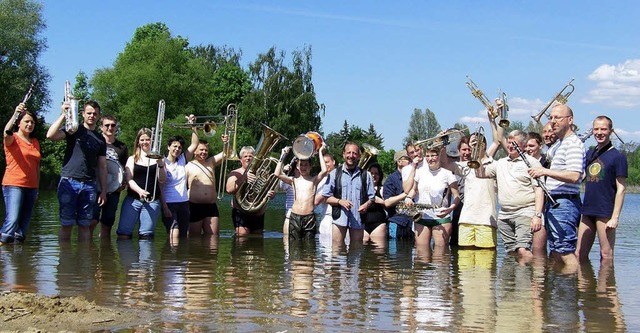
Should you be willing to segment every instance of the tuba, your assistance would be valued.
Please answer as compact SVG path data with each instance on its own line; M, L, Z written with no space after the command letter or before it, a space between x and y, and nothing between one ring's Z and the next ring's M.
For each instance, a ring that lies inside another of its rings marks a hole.
M365 143L362 144L363 151L358 164L358 167L363 170L366 170L372 160L373 157L378 155L379 153L379 149L369 144Z
M247 213L255 213L261 210L266 204L268 200L268 192L274 189L277 184L278 177L273 174L275 167L280 160L267 156L279 141L286 138L281 134L263 124L263 133L257 147L255 154L244 173L246 179L247 173L251 172L257 177L253 182L245 181L241 184L235 195L235 200L243 211Z
M224 189L228 167L228 161L231 160L240 160L239 159L235 152L236 150L236 133L238 117L238 112L235 104L232 103L227 106L227 113L224 118L225 128L224 134L232 137L231 149L223 147L224 151L224 156L220 165L220 172L218 182L218 199L222 199L224 196Z
M566 104L569 97L573 92L575 88L571 83L575 80L572 78L567 85L553 97L553 99L537 114L531 117L539 124L542 117L555 102L562 104ZM564 91L570 89L566 92Z
M71 90L70 81L67 80L65 83L64 102L68 102L70 106L65 113L65 130L71 134L76 132L78 128L79 124L78 119L78 100L71 94Z
M472 151L470 159L467 164L468 167L475 169L479 168L481 164L481 159L486 148L486 142L484 132L484 128L481 126L471 135L476 137L476 144L472 147Z

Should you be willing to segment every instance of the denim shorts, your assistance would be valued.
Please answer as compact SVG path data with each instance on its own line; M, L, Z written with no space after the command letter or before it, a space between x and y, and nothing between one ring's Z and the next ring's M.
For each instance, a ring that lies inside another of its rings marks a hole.
M577 235L577 227L580 219L581 201L579 197L570 199L564 198L555 199L559 205L557 208L552 208L549 202L545 202L545 226L547 230L548 240L550 250L561 254L572 253L576 251Z
M59 208L60 222L62 226L72 226L76 224L80 226L88 227L93 217L93 212L97 196L97 189L95 181L81 181L71 178L65 177L61 177L58 186L57 192L59 203Z

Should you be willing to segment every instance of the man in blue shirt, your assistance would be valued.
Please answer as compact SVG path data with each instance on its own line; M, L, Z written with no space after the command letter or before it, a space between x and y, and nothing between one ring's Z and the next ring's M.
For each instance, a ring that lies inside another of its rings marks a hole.
M322 195L327 198L326 203L332 206L333 212L333 242L344 242L348 230L350 237L350 244L362 244L364 232L364 225L361 216L374 201L375 197L372 176L358 167L358 163L360 156L360 151L358 146L354 143L346 143L343 153L344 164L332 171L329 177L331 181L324 187Z

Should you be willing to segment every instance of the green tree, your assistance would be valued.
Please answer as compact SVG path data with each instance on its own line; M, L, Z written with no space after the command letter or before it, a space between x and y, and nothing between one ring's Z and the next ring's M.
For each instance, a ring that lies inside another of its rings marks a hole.
M0 92L0 119L8 120L13 114L15 108L23 99L31 84L36 81L32 97L27 104L27 108L36 114L39 124L35 129L35 133L41 144L42 152L46 151L46 146L50 143L44 140L46 128L42 114L44 108L50 104L49 92L47 87L50 77L47 71L40 63L41 54L47 47L46 39L41 35L46 27L42 15L42 4L28 0L0 0ZM46 172L55 168L47 160L43 160L40 168ZM4 169L6 163L4 154L0 154L0 168ZM42 178L47 178L45 173Z
M262 124L266 124L289 139L287 144L299 135L311 131L318 131L321 124L320 114L324 109L324 105L317 102L312 82L311 47L307 47L292 52L292 63L289 68L285 64L285 53L272 48L265 53L259 55L257 60L249 65L249 73L254 88L244 99L239 108L239 127L243 131L238 133L238 141L243 145L256 145L263 130Z
M424 112L419 108L415 108L413 113L411 116L407 135L404 140L404 145L420 140L430 138L436 136L441 131L441 127L435 115L430 109L426 108Z
M329 148L329 152L334 156L338 162L343 161L341 157L346 143L351 142L356 143L363 151L363 144L367 144L376 148L380 155L383 151L383 137L377 133L373 124L370 124L369 129L365 131L358 126L354 125L349 126L348 122L345 120L342 129L337 133L333 133L333 132L326 136L325 140Z

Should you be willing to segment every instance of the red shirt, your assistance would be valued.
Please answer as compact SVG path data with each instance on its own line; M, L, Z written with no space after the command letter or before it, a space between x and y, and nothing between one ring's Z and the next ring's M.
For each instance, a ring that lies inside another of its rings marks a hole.
M39 166L41 158L39 141L33 137L30 144L19 137L17 133L13 133L14 142L8 146L4 145L4 150L6 158L6 168L2 183L3 186L14 186L30 188L39 188Z

